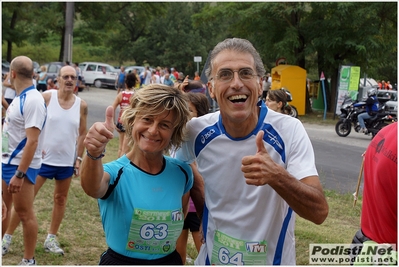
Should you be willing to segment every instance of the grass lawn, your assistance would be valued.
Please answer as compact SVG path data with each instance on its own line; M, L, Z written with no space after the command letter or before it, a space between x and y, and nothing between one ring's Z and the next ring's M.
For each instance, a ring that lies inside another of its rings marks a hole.
M43 245L49 226L53 202L52 198L54 185L53 181L47 181L36 197L34 204L39 226L38 240L35 255L38 265L97 265L102 252L107 248L97 205L97 201L87 196L83 191L80 185L80 178L73 178L69 194L65 216L58 234L58 239L65 252L65 256L58 256L44 252ZM333 191L325 191L330 210L326 221L321 225L316 225L297 216L295 233L296 237L297 265L308 265L308 254L309 244L316 243L350 243L359 226L362 200L358 198L357 205L353 208L353 196L349 194L345 195L339 194ZM10 252L2 258L2 265L15 265L19 263L23 255L21 226L19 226L14 234ZM104 158L104 163L114 159L117 153L118 139L113 139L107 147L107 154ZM195 258L197 254L191 239L188 246L188 254L191 258Z

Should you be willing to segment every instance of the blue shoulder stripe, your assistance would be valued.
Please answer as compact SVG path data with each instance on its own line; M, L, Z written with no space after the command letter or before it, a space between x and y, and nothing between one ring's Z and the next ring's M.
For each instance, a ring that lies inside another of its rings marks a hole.
M20 97L20 111L21 115L23 115L23 111L24 105L26 98L26 94L22 94Z
M215 138L221 134L220 130L216 123L213 125L209 126L200 132L197 136L194 142L195 155L197 158L199 154L203 148Z
M281 137L275 130L272 126L273 125L269 124L264 123L261 128L265 133L264 134L263 140L267 143L271 145L280 155L283 162L285 163L286 161L285 150L285 146L284 142Z

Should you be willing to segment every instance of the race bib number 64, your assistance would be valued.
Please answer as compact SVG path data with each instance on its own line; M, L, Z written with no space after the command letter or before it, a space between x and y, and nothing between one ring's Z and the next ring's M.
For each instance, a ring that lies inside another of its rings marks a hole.
M266 265L267 245L267 241L250 241L240 240L227 235L217 230L215 232L214 243L211 260L212 265Z

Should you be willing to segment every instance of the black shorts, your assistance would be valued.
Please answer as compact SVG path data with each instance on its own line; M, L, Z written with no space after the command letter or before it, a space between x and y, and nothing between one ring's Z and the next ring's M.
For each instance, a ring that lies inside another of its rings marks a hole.
M188 229L192 232L196 232L199 231L200 224L200 220L196 212L188 212L188 213L184 221L184 224L183 229Z
M116 252L109 248L101 256L100 260L99 265L183 265L181 257L179 253L175 250L170 254L162 258L153 260L146 260L127 257Z
M37 85L37 89L38 91L42 91L43 92L47 90L47 85L45 84L38 83Z
M125 83L123 82L118 82L117 87L118 88L125 89Z
M123 127L122 123L118 123L117 122L116 127L120 132L125 132L125 128Z

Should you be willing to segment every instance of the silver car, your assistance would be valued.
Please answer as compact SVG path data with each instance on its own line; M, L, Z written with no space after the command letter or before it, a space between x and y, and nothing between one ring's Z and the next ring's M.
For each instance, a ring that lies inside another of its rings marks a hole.
M397 114L397 102L398 104L397 95L397 91L391 90L378 90L377 93L377 97L378 99L383 101L388 100L385 104L386 108L386 111L396 116Z
M79 64L79 68L81 69L82 73L81 73L84 78L86 84L93 85L98 88L107 87L114 88L118 72L114 67L110 65L105 63L95 62L83 62Z

